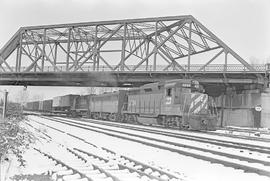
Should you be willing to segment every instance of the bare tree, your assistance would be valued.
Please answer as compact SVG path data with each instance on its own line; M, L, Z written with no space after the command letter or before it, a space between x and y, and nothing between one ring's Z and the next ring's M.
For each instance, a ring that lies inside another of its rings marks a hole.
M81 91L81 94L88 94L86 95L93 94L97 94L97 87L87 87L85 90Z
M28 93L27 89L23 88L23 89L19 91L15 97L15 102L22 103L28 102L29 100L29 91Z
M31 100L35 101L39 101L43 100L44 96L43 94L34 94L31 99Z

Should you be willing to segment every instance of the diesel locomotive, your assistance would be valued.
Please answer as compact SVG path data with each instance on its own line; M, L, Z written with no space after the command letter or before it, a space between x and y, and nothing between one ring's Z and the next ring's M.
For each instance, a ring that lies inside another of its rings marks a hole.
M168 127L180 129L203 130L214 130L217 123L217 110L213 99L203 92L204 90L198 81L190 79L179 79L162 82L152 83L144 85L138 88L133 88L128 90L124 90L96 95L86 95L82 96L76 95L67 95L54 98L52 102L51 110L45 112L63 112L70 116L83 116L95 119L97 119L137 124L151 125ZM36 111L36 103L32 103L28 103L30 107L29 109L26 104L26 109L31 110L31 108ZM37 106L40 111L44 111L41 106Z

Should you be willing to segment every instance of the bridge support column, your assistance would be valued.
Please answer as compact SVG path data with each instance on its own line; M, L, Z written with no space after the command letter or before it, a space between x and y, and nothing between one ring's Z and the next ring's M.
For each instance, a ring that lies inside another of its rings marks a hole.
M270 128L270 88L266 88L261 94L261 105L262 109L261 114L261 127L263 127Z
M270 89L268 88L263 91L263 92L255 87L254 89L244 90L242 92L238 92L233 88L227 89L225 93L217 98L217 104L220 109L220 126L229 126L252 127L266 127L270 128ZM254 111L256 106L262 106L261 116L261 120L256 120L258 113Z
M224 111L226 98L226 94L222 93L221 98L221 106L220 121L220 126L223 127L224 125Z
M221 100L222 98L221 117L221 127L226 126L227 126L227 119L228 115L227 114L228 110L230 111L232 108L232 98L234 93L235 95L235 88L233 87L227 87L224 94L222 94Z

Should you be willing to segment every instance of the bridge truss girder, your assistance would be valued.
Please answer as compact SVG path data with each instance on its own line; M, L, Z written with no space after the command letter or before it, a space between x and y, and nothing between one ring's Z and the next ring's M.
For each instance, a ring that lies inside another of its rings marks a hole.
M187 72L194 71L192 57L199 54L214 51L210 58L198 67L197 65L196 71L203 71L208 67L219 57L223 56L222 62L219 62L223 72L229 72L228 67L228 57L229 55L235 59L237 63L242 65L246 71L255 71L255 69L251 66L228 46L191 15L187 16L182 16L149 18L107 21L83 23L22 27L17 32L0 51L0 71L8 73L12 72L17 73L40 72L73 72L96 71L125 71L129 72L146 71L168 71ZM10 60L10 55L16 52L15 61Z
M179 79L189 77L198 80L205 88L207 93L213 96L218 96L223 92L229 87L233 87L237 90L242 90L258 88L260 89L263 88L264 83L263 79L258 78L254 72L247 72L244 76L238 72L228 74L225 81L222 73L217 72L209 73L205 74L204 72L187 72L189 73L181 72L157 72L141 71L137 72L117 71L119 72L113 71L110 72L106 71L97 71L95 72L39 72L17 73L5 73L1 75L0 85L7 85L30 86L67 86L90 87L136 87L141 86L145 84L153 82L164 81L174 79Z

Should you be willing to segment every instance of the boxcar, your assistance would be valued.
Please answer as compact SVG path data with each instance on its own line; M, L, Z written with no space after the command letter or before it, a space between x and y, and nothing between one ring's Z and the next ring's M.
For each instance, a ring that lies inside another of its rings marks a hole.
M28 111L32 111L33 109L33 102L27 102L24 108L24 109Z
M35 111L39 111L39 101L34 101L32 102L33 106L32 108L34 108L31 110Z
M43 101L42 102L42 107L41 108L43 112L51 112L52 110L52 106L53 100L45 100Z
M39 101L39 106L38 110L42 112L43 112L43 101Z

